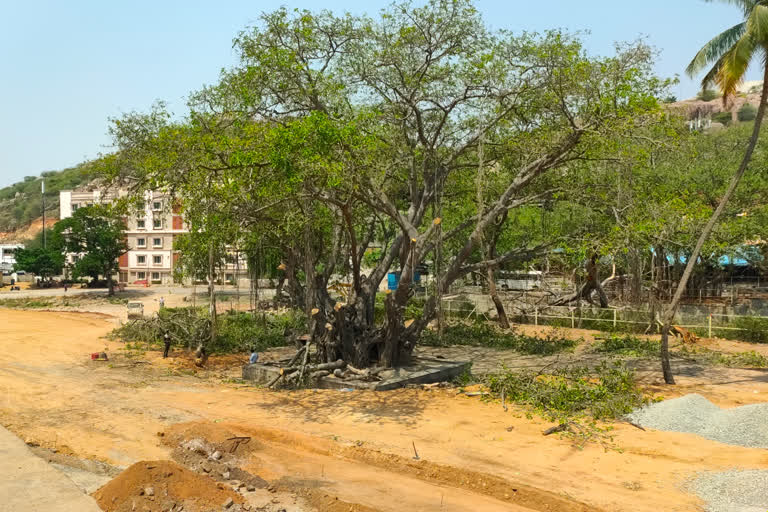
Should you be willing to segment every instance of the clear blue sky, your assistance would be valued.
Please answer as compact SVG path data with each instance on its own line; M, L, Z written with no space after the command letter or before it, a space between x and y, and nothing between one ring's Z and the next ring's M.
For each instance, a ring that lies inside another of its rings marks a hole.
M235 64L231 41L238 31L256 22L259 13L283 6L376 14L389 0L327 0L323 2L278 0L247 1L243 0L133 0L129 2L102 0L0 0L0 186L5 186L27 175L68 167L108 150L107 119L132 110L145 110L157 99L166 100L177 113L183 113L186 95L204 84L215 82L220 69ZM610 54L613 42L631 40L643 35L662 52L657 71L664 76L680 75L681 82L674 92L680 99L695 95L697 84L684 76L683 69L699 47L712 36L737 22L739 13L735 7L696 0L650 0L643 2L608 0L547 0L475 0L490 26L516 31L555 28L591 31L585 40L592 54ZM759 73L751 72L749 79L759 78Z

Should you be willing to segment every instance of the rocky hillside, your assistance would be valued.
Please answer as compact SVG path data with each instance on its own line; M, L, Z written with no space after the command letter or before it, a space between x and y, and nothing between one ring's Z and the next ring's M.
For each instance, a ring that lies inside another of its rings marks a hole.
M724 105L721 97L717 97L709 101L697 98L671 103L670 107L679 111L686 119L695 119L699 116L701 119L710 118L715 122L722 124L727 124L732 121L736 120L738 112L747 104L756 108L759 104L760 96L759 92L751 92L749 93L739 93L731 99Z
M0 241L22 241L34 237L42 228L42 211L41 180L45 180L46 225L50 225L51 221L55 222L59 213L59 191L64 190L78 188L90 182L91 178L82 166L79 166L58 171L50 171L42 173L40 177L28 176L23 180L0 190Z

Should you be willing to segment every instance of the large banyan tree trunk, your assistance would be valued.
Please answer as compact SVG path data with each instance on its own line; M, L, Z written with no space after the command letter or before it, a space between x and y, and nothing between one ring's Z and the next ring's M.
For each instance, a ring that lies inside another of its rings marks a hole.
M597 292L601 308L607 308L609 305L608 300L598 276L597 254L593 254L587 264L587 279L584 285L574 293L558 300L552 303L552 306L565 305L575 301L583 299L588 301L589 303L593 303L591 296L595 292Z

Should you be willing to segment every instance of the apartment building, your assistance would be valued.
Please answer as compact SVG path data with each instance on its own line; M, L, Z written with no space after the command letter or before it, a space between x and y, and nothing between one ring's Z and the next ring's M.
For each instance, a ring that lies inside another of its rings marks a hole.
M128 252L120 257L118 282L127 283L172 284L174 280L174 268L179 258L179 253L173 249L175 238L189 230L182 216L174 206L170 197L160 192L145 192L144 209L125 218ZM69 218L79 208L111 201L116 195L105 195L98 189L60 191L60 219ZM238 278L243 286L247 286L248 269L244 255L233 251L219 267L217 281L221 283L231 282ZM66 261L68 265L74 264L80 256L76 254L69 254ZM121 196L125 193L120 191L116 196Z
M25 245L21 244L12 243L10 244L0 244L0 271L9 272L13 270L13 267L16 262L15 258L15 254L18 249L23 249Z
M160 192L146 192L145 197L144 208L137 213L129 215L126 219L126 237L129 250L119 260L119 282L131 283L172 284L174 266L178 259L178 254L173 250L174 238L189 231L182 217L174 208L170 197ZM114 196L105 196L98 190L86 190L60 191L60 219L68 218L79 208L112 200ZM77 260L78 255L67 255L67 261L71 264Z

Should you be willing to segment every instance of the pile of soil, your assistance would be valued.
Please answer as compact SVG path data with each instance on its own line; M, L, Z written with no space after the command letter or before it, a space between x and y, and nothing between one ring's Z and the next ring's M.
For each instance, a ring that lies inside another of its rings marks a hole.
M187 512L206 512L212 510L221 510L224 504L231 500L235 503L242 504L244 499L228 486L218 484L210 478L188 470L171 461L143 461L132 465L92 495L104 512L129 512L134 511L165 512L169 510L183 510Z
M163 434L162 443L172 448L172 457L174 461L191 470L229 484L242 484L248 489L259 489L268 487L269 483L257 476L242 470L240 467L259 446L259 441L241 432L236 432L215 424L191 423L176 425Z

